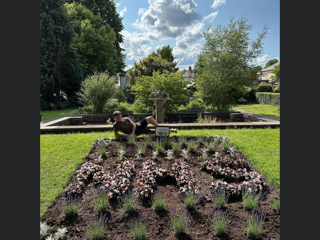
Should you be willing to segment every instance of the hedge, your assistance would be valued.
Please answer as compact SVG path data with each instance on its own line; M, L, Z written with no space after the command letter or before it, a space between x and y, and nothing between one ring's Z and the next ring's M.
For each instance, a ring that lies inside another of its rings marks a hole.
M261 92L257 92L256 94L256 98L260 105L261 104L268 104L276 106L280 106L280 93Z

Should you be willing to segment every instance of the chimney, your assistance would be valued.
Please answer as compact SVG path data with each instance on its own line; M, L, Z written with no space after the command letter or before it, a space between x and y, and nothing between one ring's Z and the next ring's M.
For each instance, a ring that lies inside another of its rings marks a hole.
M191 66L189 66L189 71L192 71Z

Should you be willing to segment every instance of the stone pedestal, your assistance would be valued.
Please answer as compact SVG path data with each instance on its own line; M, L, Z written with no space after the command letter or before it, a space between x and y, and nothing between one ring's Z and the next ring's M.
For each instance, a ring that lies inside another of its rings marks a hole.
M149 98L149 100L150 100L154 102L155 102L156 106L156 120L160 125L160 123L164 123L164 119L163 108L164 103L168 100L170 99L168 98Z

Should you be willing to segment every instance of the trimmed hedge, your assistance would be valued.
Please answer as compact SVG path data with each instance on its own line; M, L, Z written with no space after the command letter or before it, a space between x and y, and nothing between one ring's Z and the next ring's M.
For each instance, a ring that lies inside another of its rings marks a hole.
M256 94L256 98L260 105L261 104L268 104L276 106L280 106L280 93L261 92L257 92Z

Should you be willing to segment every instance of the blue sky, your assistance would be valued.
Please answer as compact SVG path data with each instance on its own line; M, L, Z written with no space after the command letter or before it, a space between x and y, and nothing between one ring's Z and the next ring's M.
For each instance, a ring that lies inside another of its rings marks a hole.
M124 43L120 46L125 49L127 69L133 66L133 62L143 58L162 45L169 45L173 50L173 54L179 63L178 66L182 71L190 66L193 68L197 58L205 42L203 34L206 30L207 26L215 27L219 24L223 25L227 25L231 17L238 19L242 17L247 18L248 23L252 25L250 36L252 40L257 38L257 33L261 33L264 26L268 27L268 32L266 36L263 40L263 54L256 59L256 64L264 66L269 60L275 58L280 61L280 0L114 0L117 4L117 10L123 18L122 22L124 26L122 33L124 37Z

